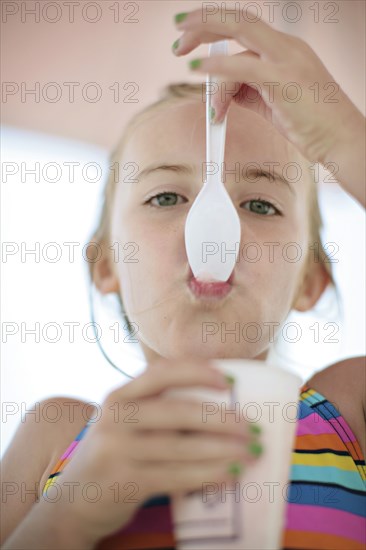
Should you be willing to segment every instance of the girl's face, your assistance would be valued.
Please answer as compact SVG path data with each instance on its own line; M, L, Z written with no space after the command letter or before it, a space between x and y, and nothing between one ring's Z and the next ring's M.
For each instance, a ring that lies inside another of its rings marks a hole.
M111 244L114 248L113 271L129 320L135 323L136 335L148 361L157 356L172 358L191 356L209 358L265 358L279 328L298 298L307 261L309 228L307 205L310 181L305 169L305 162L289 142L278 133L271 124L255 113L232 104L228 116L225 154L226 188L239 214L241 222L241 242L231 291L226 297L212 300L197 298L188 287L190 271L185 248L184 231L187 215L203 184L205 169L205 106L203 102L182 101L178 104L166 104L162 109L151 111L130 134L121 159L119 181L116 185L111 225ZM265 176L255 176L251 171L259 166L266 171L274 171L286 178L286 165L289 161L287 177L294 180L298 169L298 182L287 184L279 179L271 180Z

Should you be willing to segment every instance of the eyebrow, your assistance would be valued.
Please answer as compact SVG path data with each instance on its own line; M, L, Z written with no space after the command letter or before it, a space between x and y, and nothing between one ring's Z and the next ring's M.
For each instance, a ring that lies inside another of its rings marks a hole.
M266 169L259 168L254 168L246 171L247 177L252 176L255 178L262 175L268 179L271 183L277 181L283 183L294 196L295 192L294 188L287 179L280 174L274 170L270 171Z
M153 164L140 171L136 176L138 181L153 173L160 171L169 171L180 174L187 175L194 175L195 169L191 165L185 164L172 164L164 163L162 164ZM286 178L274 170L270 172L268 170L260 168L253 168L246 170L246 176L250 179L251 177L256 178L262 175L267 178L270 182L276 181L283 183L289 190L293 194L295 194L294 188Z
M156 165L151 165L147 167L141 171L136 176L138 180L148 176L152 173L159 171L174 171L172 172L188 175L193 175L194 171L193 167L187 164L171 164L166 163L162 164Z

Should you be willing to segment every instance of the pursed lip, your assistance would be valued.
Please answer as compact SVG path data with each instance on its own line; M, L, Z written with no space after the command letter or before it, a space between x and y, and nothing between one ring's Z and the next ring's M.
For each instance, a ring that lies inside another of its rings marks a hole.
M233 285L234 277L234 270L226 282L204 282L196 279L193 274L192 270L189 268L188 280L187 281L188 286L192 292L196 297L209 298L217 299L222 298L228 295L232 289Z

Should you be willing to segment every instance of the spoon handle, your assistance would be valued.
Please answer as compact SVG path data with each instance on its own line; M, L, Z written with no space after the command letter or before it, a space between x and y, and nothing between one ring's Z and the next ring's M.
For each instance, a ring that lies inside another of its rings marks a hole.
M216 175L215 180L219 179L221 182L222 164L224 160L227 115L220 124L212 124L210 120L212 95L218 93L221 100L221 95L220 84L218 78L212 75L207 75L206 82L206 172L207 182L214 178L211 177ZM228 55L228 40L223 40L209 44L209 57L216 55ZM219 172L219 178L216 177Z

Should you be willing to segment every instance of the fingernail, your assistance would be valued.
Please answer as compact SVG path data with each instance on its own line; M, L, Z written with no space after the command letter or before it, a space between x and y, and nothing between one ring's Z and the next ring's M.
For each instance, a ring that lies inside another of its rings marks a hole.
M189 65L191 69L195 69L199 67L201 64L201 59L196 59L189 61Z
M212 122L214 121L215 113L216 113L214 108L212 107L210 107L210 121Z
M230 464L228 468L228 473L234 476L236 476L240 475L243 470L243 467L240 463L236 462L231 464Z
M186 19L186 18L188 14L187 12L181 12L183 13L179 13L174 16L175 23L179 23Z
M235 378L232 376L228 374L226 374L225 377L226 382L230 385L231 385L231 386L235 384Z
M254 423L250 423L249 425L249 429L253 435L258 435L262 433L262 429L259 425Z
M263 447L260 443L256 442L249 443L248 450L252 455L257 457L261 455L263 451Z
M179 39L178 39L173 43L172 47L173 51L177 50L179 46Z

